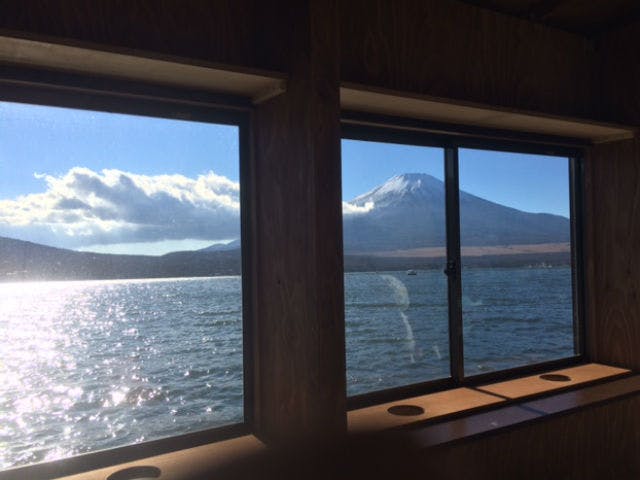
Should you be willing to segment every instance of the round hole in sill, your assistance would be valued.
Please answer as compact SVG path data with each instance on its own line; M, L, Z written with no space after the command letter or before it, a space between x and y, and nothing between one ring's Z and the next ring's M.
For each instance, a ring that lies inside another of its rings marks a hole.
M567 382L572 380L569 376L561 374L544 374L539 376L539 378L544 380L556 382Z
M415 416L420 415L425 413L425 411L422 407L414 405L402 404L404 405L396 405L389 407L387 411L391 414L401 416Z
M160 477L162 471L158 468L153 466L136 466L119 470L108 476L106 480L152 480Z

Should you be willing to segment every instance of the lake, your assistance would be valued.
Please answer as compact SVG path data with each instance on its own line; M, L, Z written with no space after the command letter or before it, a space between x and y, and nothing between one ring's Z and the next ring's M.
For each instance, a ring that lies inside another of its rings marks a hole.
M242 339L240 277L210 277L206 278L22 283L0 284L0 470L13 467L240 422L243 414ZM345 279L348 395L448 376L447 279L439 269L419 272L347 273ZM463 301L466 371L468 375L573 355L571 271L567 268L469 269L463 275Z

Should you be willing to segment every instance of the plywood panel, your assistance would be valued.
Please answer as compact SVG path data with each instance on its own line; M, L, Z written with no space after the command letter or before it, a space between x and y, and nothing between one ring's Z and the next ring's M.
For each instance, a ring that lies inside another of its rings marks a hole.
M638 44L640 37L640 21L636 21L618 30L612 32L597 39L594 52L597 61L596 68L596 81L594 100L598 109L598 114L601 118L640 126L640 66Z
M104 480L110 475L118 471L135 466L151 466L159 468L161 472L161 478L169 478L173 480L184 480L202 478L206 478L213 472L235 462L239 462L246 458L250 458L265 450L265 445L253 436L245 436L234 439L152 457L136 462L131 462L107 468L99 469L84 473L60 478L60 480ZM16 480L22 477L15 477ZM6 480L11 480L10 476Z
M338 69L337 54L338 49L334 2L298 2L292 12L298 19L290 31L290 52L293 60L287 92L259 106L255 116L255 170L253 175L256 194L256 288L257 296L256 427L263 437L273 439L344 431L346 427L346 401L342 255Z
M568 381L553 381L545 380L538 375L535 375L478 387L480 390L511 399L516 399L569 387L573 387L585 383L629 373L629 370L605 365L593 364L589 364L555 371L550 373L555 375L559 375L568 377Z
M459 388L412 398L401 401L387 403L351 411L348 415L348 425L349 431L355 433L373 431L396 427L426 420L430 420L446 416L455 413L472 410L476 408L501 403L502 399L466 388ZM424 410L423 414L412 416L399 416L388 412L389 408L400 405L408 405L420 407Z
M234 69L223 66L173 57L164 57L160 58L136 51L116 52L99 49L92 45L75 46L10 37L0 36L0 61L30 67L44 68L70 72L118 78L183 87L247 97L258 103L284 91L285 86L284 75L273 72L267 72L244 69Z
M119 47L132 48L237 65L258 66L259 60L254 57L254 32L258 25L255 18L254 0L190 0L185 2L170 0L77 0L73 1L41 0L7 0L0 2L0 28L68 39L74 39Z
M586 141L597 143L633 138L635 132L633 128L563 117L520 111L464 102L459 102L422 95L373 88L361 85L344 84L341 88L341 105L343 109L376 114L432 121L454 125L473 126L487 128L580 139Z
M440 480L468 479L479 480L510 479L529 480L549 479L592 480L615 479L640 479L640 418L637 413L640 409L640 400L638 396L609 404L590 408L568 415L550 419L479 439L433 449L419 458L414 465L414 472L420 472L420 478L432 478Z
M343 81L455 99L578 117L590 115L590 64L589 44L584 38L455 1L425 0L353 0L340 3L341 35L341 64Z
M588 297L590 304L588 336L593 360L639 370L640 366L640 254L640 242L640 139L599 146L593 149L588 160L589 179L587 189L589 194L588 214L590 238L588 238Z

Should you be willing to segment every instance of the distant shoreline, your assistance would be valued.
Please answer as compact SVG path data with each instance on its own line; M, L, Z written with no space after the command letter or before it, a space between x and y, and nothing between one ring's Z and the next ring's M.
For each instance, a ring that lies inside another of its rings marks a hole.
M569 253L571 248L569 242L562 243L549 243L533 244L511 245L487 246L461 246L461 257L492 256L527 254ZM437 258L446 256L446 251L445 247L427 247L422 248L366 253L368 252L361 252L354 255L369 255L377 257L396 258Z
M241 274L241 260L240 249L217 251L197 251L175 252L158 257L109 254L99 254L54 248L13 239L0 238L0 282L47 281L123 280L132 279L187 278L234 276ZM566 243L547 243L543 244L487 246L475 246L462 249L462 268L516 268L546 266L571 266L570 244ZM344 255L344 272L365 272L442 269L445 263L445 247L426 247L417 249Z

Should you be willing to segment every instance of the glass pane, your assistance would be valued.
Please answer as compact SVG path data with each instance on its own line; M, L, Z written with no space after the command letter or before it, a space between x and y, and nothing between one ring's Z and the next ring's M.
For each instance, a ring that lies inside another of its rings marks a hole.
M465 365L465 375L471 375L569 357L574 354L570 221L569 171L567 158L461 149L459 153L460 169L460 200L462 271L462 294Z
M342 145L343 215L344 241L347 384L348 395L353 395L431 380L449 376L447 283L443 273L446 239L443 153L442 149L373 142L343 140Z
M0 453L0 470L239 422L243 420L242 324L239 233L239 152L237 127L212 124L0 102Z

